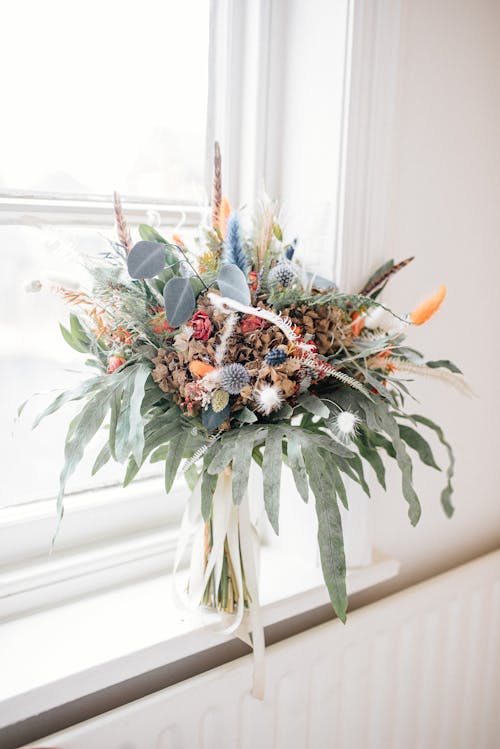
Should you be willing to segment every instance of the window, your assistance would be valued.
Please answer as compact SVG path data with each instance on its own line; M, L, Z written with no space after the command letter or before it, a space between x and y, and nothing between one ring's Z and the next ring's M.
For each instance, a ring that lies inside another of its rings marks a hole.
M4 465L0 506L0 617L139 575L163 570L171 558L185 489L166 499L154 473L124 490L116 486L122 471L114 467L90 480L91 453L72 480L64 522L53 556L46 558L55 521L54 501L68 411L31 434L26 425L12 426L16 406L33 392L66 385L80 375L81 359L61 339L54 320L67 314L56 297L44 293L26 294L23 288L33 279L83 282L73 260L75 251L96 252L112 233L112 190L120 190L131 227L148 220L168 233L182 223L182 233L192 233L207 206L205 169L215 137L222 145L224 190L237 206L254 200L264 182L269 193L282 201L284 222L290 231L304 232L298 239L312 267L354 288L359 269L377 261L383 238L384 192L387 180L391 114L395 88L398 15L381 3L361 4L340 0L318 0L314 7L303 0L293 2L210 0L146 0L139 6L114 0L106 3L21 0L5 3L0 33L0 64L10 71L3 92L4 116L0 122L0 237L3 266L0 278L0 330L4 344L0 350L0 448ZM31 592L44 585L44 595L34 600ZM22 50L30 45L29 63Z

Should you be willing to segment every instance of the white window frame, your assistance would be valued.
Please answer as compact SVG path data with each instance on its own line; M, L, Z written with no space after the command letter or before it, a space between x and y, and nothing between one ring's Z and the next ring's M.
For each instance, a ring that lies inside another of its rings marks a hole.
M48 527L54 524L54 502L42 501L0 510L0 619L59 602L102 588L165 571L171 561L176 539L176 527L186 491L179 479L171 496L165 497L160 480L140 480L127 490L115 487L73 496L67 502L61 546L48 558ZM369 270L383 257L390 150L396 93L399 34L400 0L350 0L347 46L337 230L331 241L332 273L344 288L355 289ZM285 0L257 0L248 3L229 0L212 0L210 23L209 96L207 139L207 174L211 174L212 143L217 138L222 144L224 189L236 205L255 199L263 179L271 195L279 195L279 161L266 146L274 137L271 101L284 73L275 44L277 25L289 6ZM55 195L49 196L18 192L0 193L0 224L41 221L62 225L110 225L114 218L110 199ZM206 207L129 198L123 204L131 225L143 220L148 209L159 211L163 225L176 225L181 215L188 226L197 226Z

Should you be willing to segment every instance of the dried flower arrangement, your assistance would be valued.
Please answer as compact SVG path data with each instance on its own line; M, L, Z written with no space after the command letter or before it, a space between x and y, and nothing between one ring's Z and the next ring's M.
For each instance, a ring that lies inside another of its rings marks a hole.
M165 464L165 488L169 492L184 460L184 473L193 491L186 511L176 563L177 568L190 542L194 542L188 597L190 605L208 604L226 612L236 612L234 630L239 626L246 608L258 612L258 594L249 521L247 487L252 459L262 468L264 507L273 530L279 532L280 468L282 462L291 468L300 497L307 502L310 490L314 493L322 569L333 607L343 621L346 617L345 562L339 502L349 507L343 476L355 481L369 494L363 467L368 463L385 489L384 457L394 459L401 470L402 490L412 525L418 522L422 509L413 485L411 448L426 465L439 468L419 427L430 429L447 449L450 461L441 500L445 513L451 517L453 455L441 429L428 418L405 411L409 375L430 375L467 392L467 386L458 368L447 360L425 361L419 353L403 344L406 328L426 322L444 300L445 287L409 315L398 316L379 302L379 295L390 278L412 261L386 262L357 293L342 293L330 282L312 275L297 258L296 242L285 242L273 204L266 198L259 207L251 235L244 232L241 213L231 210L222 193L220 150L216 144L211 224L202 228L204 243L202 251L192 252L177 235L169 241L148 225L139 226L141 240L133 245L118 195L114 201L118 238L104 258L93 266L95 285L90 292L59 290L74 310L62 335L73 348L88 355L98 373L71 391L61 393L36 422L73 400L85 403L68 428L58 502L61 520L66 482L83 455L85 447L107 419L110 431L94 465L94 473L111 459L127 464L124 485L130 483L147 460ZM255 648L260 623L254 618L252 625Z

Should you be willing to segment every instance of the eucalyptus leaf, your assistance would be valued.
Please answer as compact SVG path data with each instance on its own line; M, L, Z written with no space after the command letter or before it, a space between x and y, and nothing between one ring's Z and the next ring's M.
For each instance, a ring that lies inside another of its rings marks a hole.
M144 224L140 224L138 228L140 237L144 240L149 241L157 242L167 244L167 242L159 233L155 228L149 225Z
M59 324L60 329L64 339L72 348L80 353L88 353L89 349L89 344L85 343L79 338L75 337L71 332L60 323Z
M247 407L243 407L241 410L234 414L234 419L244 424L252 424L257 422L257 418L256 414Z
M170 325L175 328L180 326L190 319L195 309L196 303L194 293L189 278L179 277L174 277L167 282L164 289L164 300L166 317Z
M165 253L165 244L155 241L140 241L132 247L130 252L127 256L127 266L129 274L133 279L149 279L153 278L161 272L165 267L166 262Z
M209 431L213 431L223 423L230 415L230 405L229 402L221 412L215 412L210 405L202 410L202 422L205 428Z
M108 463L111 458L111 454L108 441L106 442L99 452L92 468L91 476L94 476L102 467Z
M222 296L232 299L246 306L250 305L251 301L250 291L248 285L245 275L241 269L236 264L224 264L221 268L217 281Z

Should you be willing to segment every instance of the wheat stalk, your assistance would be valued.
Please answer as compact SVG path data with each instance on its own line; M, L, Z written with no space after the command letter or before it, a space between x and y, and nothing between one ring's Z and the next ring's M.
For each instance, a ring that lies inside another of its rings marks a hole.
M452 372L444 368L433 368L423 364L419 364L400 359L394 357L390 357L384 360L384 364L390 364L397 370L411 374L419 375L434 378L452 386L463 394L470 397L475 395L474 391L461 374Z
M132 248L132 241L129 229L127 224L118 192L114 192L114 208L116 227L118 237L121 244L125 249L128 254Z
M217 229L219 225L221 201L222 201L222 179L220 146L217 140L214 144L214 170L213 179L212 202L212 225L214 229Z

